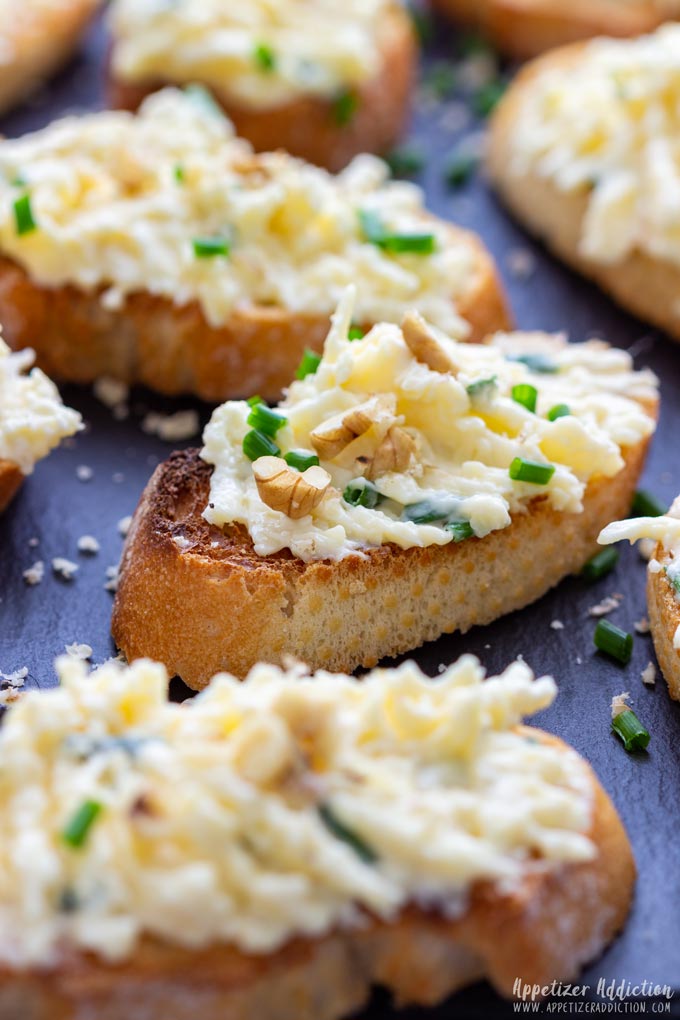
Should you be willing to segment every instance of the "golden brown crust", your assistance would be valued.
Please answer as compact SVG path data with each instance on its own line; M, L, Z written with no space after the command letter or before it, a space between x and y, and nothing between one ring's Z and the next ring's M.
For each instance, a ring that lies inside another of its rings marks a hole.
M0 514L6 509L23 482L24 476L16 464L8 460L0 458Z
M647 596L649 620L656 654L659 665L666 680L671 697L676 700L680 700L680 649L674 648L674 639L680 625L680 605L664 571L654 574L649 572L647 584ZM664 562L667 557L660 545L656 549L655 555L659 562Z
M601 527L627 513L646 452L647 442L626 451L626 466L616 477L589 484L583 514L556 513L545 499L538 499L506 529L457 544L404 550L388 545L336 562L305 562L284 551L264 558L255 554L249 534L238 524L221 530L209 525L201 515L209 500L211 468L201 460L197 450L175 453L157 469L140 500L124 549L112 625L114 638L129 660L146 656L160 661L196 690L222 669L243 677L257 661L281 662L288 653L316 668L350 672L360 666L374 666L380 659L410 650L445 633L464 631L533 602L564 577L580 568L594 551Z
M486 883L473 889L469 908L458 921L410 907L392 925L376 922L357 932L339 932L315 941L296 940L269 957L252 957L226 945L193 951L145 939L131 961L113 968L87 956L70 957L55 970L23 973L0 971L0 1019L8 1020L75 1020L96 1016L98 1020L196 1020L338 1020L366 1003L372 985L387 985L399 1004L434 1005L456 990L485 976L503 996L512 996L515 978L541 985L573 979L584 964L598 956L624 924L630 905L636 871L631 848L617 812L590 769L595 804L590 835L598 852L593 861L548 869L533 866L518 886L505 892ZM558 739L529 728L526 733L564 747Z
M238 134L251 142L257 151L270 151L279 148L335 172L347 165L353 157L363 152L386 153L396 144L403 132L409 115L411 93L415 82L417 62L417 50L411 19L399 4L395 4L382 19L379 45L381 59L379 72L357 90L357 108L347 124L338 124L334 102L314 96L304 96L292 101L260 109L244 106L234 101L227 92L212 88L216 98L234 124ZM167 81L133 83L114 77L110 67L109 99L112 106L135 111L147 95L173 82Z
M503 201L521 223L567 263L593 280L631 313L661 328L676 340L680 340L680 311L677 306L677 296L680 291L680 268L636 250L622 261L606 266L578 254L588 199L587 192L566 193L560 190L550 181L533 173L517 176L510 171L513 132L525 96L532 86L533 81L545 68L563 65L577 69L584 44L574 44L538 59L521 71L496 111L491 125L488 162L491 179Z
M43 0L21 0L20 10L5 18L2 27L3 60L0 69L0 115L27 97L33 89L58 69L71 55L99 4L99 0L62 0L46 4Z
M634 37L654 30L669 17L651 0L639 0L635 3L622 3L618 0L569 0L568 4L556 0L431 0L432 6L440 12L463 24L479 29L501 51L515 58L522 59L532 58L556 47L601 35L620 37Z
M9 259L0 257L0 314L5 342L15 351L29 346L36 351L37 363L50 377L85 384L105 375L133 384L143 384L166 394L191 393L211 402L257 394L274 402L291 381L306 347L321 351L330 323L329 317L293 314L284 309L258 307L234 312L227 324L218 328L210 326L197 302L178 307L168 299L141 292L129 296L121 309L106 309L97 292L87 293L73 286L46 288L37 284L21 266ZM469 249L474 267L466 292L455 301L458 311L471 325L471 340L480 341L492 332L510 327L509 313L493 259L477 236L447 223L453 242Z

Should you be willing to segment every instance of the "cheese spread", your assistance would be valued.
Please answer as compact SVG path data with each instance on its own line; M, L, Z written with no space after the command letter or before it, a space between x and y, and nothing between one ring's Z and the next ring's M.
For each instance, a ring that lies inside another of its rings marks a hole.
M539 334L501 334L485 345L458 343L435 330L432 339L452 365L449 372L436 371L415 356L398 326L382 323L361 339L350 340L353 295L350 289L337 311L318 370L293 383L277 410L284 420L274 439L282 457L293 451L317 452L330 483L320 503L298 520L265 502L243 442L252 430L253 408L243 401L229 401L216 410L204 433L203 458L214 467L205 518L217 527L237 522L246 525L257 553L264 556L286 548L302 559L336 559L390 542L402 548L445 544L473 534L480 537L509 525L513 514L525 512L534 497L546 497L558 512L580 513L586 484L597 477L614 477L623 467L622 449L633 446L654 431L655 377L648 371L634 372L629 354L598 341L570 345L564 338ZM356 408L372 422L335 451L327 441ZM397 440L408 454L399 471L376 467ZM538 469L519 467L519 477L512 478L517 459ZM369 478L369 498L360 498Z
M359 679L324 673L309 679L301 667L285 672L268 665L257 665L244 683L222 674L199 696L181 705L169 702L166 669L143 659L126 668L111 662L89 674L85 662L65 656L57 662L61 688L30 692L8 710L0 734L0 960L15 968L58 965L61 953L81 949L115 962L131 955L143 934L192 949L226 941L249 953L272 953L294 936L322 937L334 929L358 925L369 915L392 921L409 902L451 913L464 911L468 889L480 879L512 886L529 873L592 859L596 852L589 836L592 813L592 780L585 764L571 749L544 742L533 729L516 729L522 718L549 706L557 691L552 678L535 679L523 661L511 665L501 676L486 680L477 660L468 655L432 681L412 662Z
M118 111L66 118L32 135L0 142L0 249L45 287L73 284L86 291L101 291L103 304L118 309L130 293L148 292L182 305L197 301L211 326L220 327L236 311L260 306L279 307L296 314L329 316L348 283L360 281L356 312L359 322L396 321L412 304L444 329L465 337L469 329L456 312L455 301L476 285L479 253L467 237L424 211L422 191L408 182L387 182L387 166L375 157L360 156L337 178L280 152L254 156L247 142L234 138L231 124L200 94L169 89L148 98L138 116Z

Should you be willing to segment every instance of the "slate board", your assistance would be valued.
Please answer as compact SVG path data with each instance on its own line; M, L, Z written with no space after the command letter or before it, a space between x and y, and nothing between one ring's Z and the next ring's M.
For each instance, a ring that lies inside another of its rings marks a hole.
M572 744L591 762L623 816L633 843L640 872L634 910L624 933L583 978L595 999L598 978L671 985L677 991L670 1012L680 1016L680 861L676 834L680 820L680 707L670 701L663 680L650 690L642 686L640 672L654 656L650 638L637 636L631 665L624 670L596 655L592 646L593 621L587 609L614 591L624 594L621 606L609 619L628 630L645 614L645 567L636 551L625 547L617 572L593 587L578 579L568 579L539 603L483 629L431 643L413 656L430 675L465 652L476 653L492 672L522 654L537 673L552 672L559 681L560 697L537 721ZM122 546L116 522L131 513L154 465L169 454L171 446L141 432L139 422L146 410L168 411L194 406L205 423L211 408L187 399L168 401L141 389L133 394L131 419L117 423L87 388L66 387L65 400L83 413L88 431L43 462L0 522L0 671L29 667L28 687L54 684L53 658L70 642L89 642L96 662L115 652L108 633L112 598L104 588L106 566L116 564ZM620 311L602 294L557 263L523 234L499 207L479 176L462 189L451 192L442 181L448 155L467 134L450 130L453 116L440 107L416 114L412 136L428 154L421 178L433 212L479 231L500 264L518 324L526 329L567 330L575 341L595 334L635 353L637 366L649 365L661 378L662 416L642 484L669 502L680 490L680 348ZM84 54L39 97L0 124L0 129L10 137L43 125L64 112L105 106L102 65L107 41L100 24L90 34ZM609 731L611 696L629 689L636 709L652 735L648 754L629 757ZM514 1015L484 984L457 995L439 1010L401 1012L402 1020ZM69 583L58 579L48 570L43 584L31 589L23 583L21 573L39 557L48 564L54 556L65 556L81 564L77 577ZM454 54L454 34L440 23L427 62ZM536 270L524 281L507 270L517 249L532 252ZM386 996L379 994L360 1020L389 1020L394 1017ZM92 558L77 554L76 542L84 534L93 534L101 542L101 552ZM76 470L82 464L94 470L90 482L78 481ZM172 693L179 698L187 691L175 680ZM550 628L554 619L564 623L563 631Z

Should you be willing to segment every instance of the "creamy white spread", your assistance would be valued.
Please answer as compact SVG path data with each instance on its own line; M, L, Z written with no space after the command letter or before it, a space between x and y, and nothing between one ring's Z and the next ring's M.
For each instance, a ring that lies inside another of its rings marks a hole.
M449 543L457 537L443 525L443 518L467 523L478 538L509 525L513 514L525 512L535 496L546 497L558 512L580 513L586 485L596 477L614 477L623 467L622 449L635 445L654 430L654 420L638 401L655 402L657 381L649 371L634 372L629 354L598 341L570 345L564 338L539 334L499 334L487 345L457 343L438 332L439 341L457 367L455 372L436 372L413 356L398 325L378 324L360 341L347 339L352 317L352 295L349 291L335 316L318 370L290 387L278 410L287 420L275 437L282 454L299 449L314 453L312 434L323 425L381 395L389 409L373 427L334 458L320 462L333 481L320 504L308 516L295 520L266 504L259 495L251 462L242 450L251 408L243 401L229 401L216 410L204 433L203 458L214 467L206 519L219 527L236 522L246 525L258 554L268 555L286 547L303 560L336 559L389 542L403 548ZM382 500L375 508L350 505L343 497L346 487L367 473L377 449L392 426L404 430L416 448L410 463L403 472L388 471L373 480ZM511 479L509 467L517 457L555 468L546 484ZM445 507L438 523L414 523L412 507L424 503ZM513 398L513 388L526 383L538 391L535 413ZM564 404L570 413L550 421L547 413ZM515 357L538 358L532 368Z
M277 106L306 94L328 97L361 84L381 70L379 47L382 21L395 5L394 0L248 0L247 4L223 0L114 0L108 17L114 39L113 70L120 79L136 82L162 81L183 83L201 81L218 89L235 102L254 108Z
M596 40L586 44L576 63L547 64L524 91L511 137L510 171L516 174L535 173L549 180L563 192L585 194L587 203L580 241L580 254L604 264L617 264L636 250L680 266L680 33L680 24L666 24L654 34L632 40Z
M115 961L129 956L144 933L191 949L225 941L247 952L272 953L294 935L321 937L336 928L356 926L367 913L391 921L408 902L463 912L467 890L478 880L513 884L531 871L592 859L596 851L589 838L593 782L576 752L542 742L531 730L516 729L522 718L550 705L557 690L552 678L535 679L524 662L516 662L501 676L486 680L477 660L467 655L435 680L426 679L413 662L358 679L327 673L305 678L303 666L285 673L270 665L257 665L244 683L222 674L202 694L181 706L168 701L166 669L143 659L128 668L110 662L89 675L85 662L66 657L58 660L61 688L28 693L6 714L0 737L0 961L15 967L58 963L60 950L73 946Z
M7 460L18 466L23 474L30 474L38 460L46 456L63 438L73 435L82 427L81 417L76 411L64 406L56 387L42 371L32 367L35 352L29 350L13 353L0 337L0 461Z
M137 117L125 112L105 112L67 118L22 139L0 141L0 248L44 286L74 284L87 291L101 289L104 304L118 308L131 292L150 292L182 305L197 300L211 325L222 326L235 311L261 306L281 307L293 314L330 315L348 283L359 282L356 313L360 322L395 321L412 304L440 326L463 337L469 331L454 309L457 298L468 293L478 271L476 250L446 223L426 215L421 190L407 182L387 182L387 166L375 157L360 156L338 177L281 153L254 156L247 142L235 138L229 121L198 96L170 89L148 98ZM391 235L433 235L432 254L392 253L365 239L359 212L372 214ZM19 233L15 204L28 198L35 229ZM207 257L196 254L195 242L216 242L224 253Z

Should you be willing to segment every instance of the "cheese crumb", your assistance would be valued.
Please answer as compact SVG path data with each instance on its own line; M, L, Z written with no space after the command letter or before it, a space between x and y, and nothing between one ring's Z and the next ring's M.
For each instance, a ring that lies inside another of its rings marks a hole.
M611 711L612 719L614 719L621 714L631 709L628 703L630 699L630 692L621 692L623 693L613 696L611 704Z
M649 562L652 557L657 544L655 540L650 538L643 538L638 541L637 545L638 553L643 560Z
M591 606L588 610L589 615L593 617L601 617L606 615L618 608L623 597L619 595L613 595L604 599L598 604Z
M23 686L26 678L28 675L28 667L23 667L13 672L8 674L0 672L0 680L6 684L13 688L19 688Z
M506 259L508 270L513 277L519 280L527 280L532 276L536 268L536 261L532 253L528 249L516 248L508 252Z
M154 412L149 412L142 421L141 428L145 433L156 436L164 441L170 442L188 440L197 435L200 429L200 420L197 410L184 410L169 415L165 415Z
M115 593L117 591L119 578L119 567L117 565L107 567L106 572L106 582L104 586L105 590Z
M660 562L656 558L652 558L648 564L648 569L649 573L653 574L657 574L661 572L663 568Z
M654 686L656 681L656 668L653 662L650 661L641 674L641 678L643 683L648 686Z
M97 539L90 535L83 535L78 539L77 548L80 553L91 555L97 554L100 550L100 545Z
M53 572L65 580L72 580L79 568L77 564L63 557L57 557L52 559L52 563L51 563Z
M76 469L76 475L79 481L84 482L90 481L93 477L94 473L92 468L87 465L79 465Z
M93 391L98 400L110 409L114 409L119 405L123 404L127 401L129 394L129 387L126 383L108 376L104 376L96 380L93 386Z
M634 627L636 632L642 635L648 634L650 631L650 625L647 617L642 617L639 621L635 622Z
M122 537L126 537L129 531L132 521L132 515L128 515L118 520L117 528L119 533Z
M45 570L44 563L42 560L38 560L29 568L24 571L22 576L26 584L33 586L37 585L43 581Z
M93 654L93 648L87 644L74 642L74 643L65 646L66 654L73 658L84 660L89 660Z
M551 629L558 631L564 630L564 624L561 620L557 619L551 621L550 625Z

